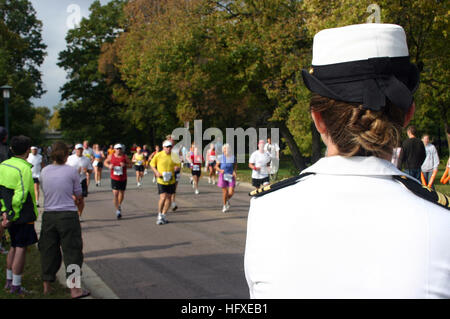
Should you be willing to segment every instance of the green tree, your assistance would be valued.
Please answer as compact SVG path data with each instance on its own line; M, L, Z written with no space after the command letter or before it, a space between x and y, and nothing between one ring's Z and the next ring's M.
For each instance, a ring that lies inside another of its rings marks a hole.
M29 0L0 0L0 85L8 84L13 87L9 105L10 127L10 136L24 134L34 138L36 131L33 125L36 110L32 108L31 98L38 98L44 93L39 66L43 63L46 45L42 41L42 22L37 19L35 11ZM0 109L0 118L4 119L3 106Z
M112 43L121 32L120 21L123 11L124 0L117 0L111 1L105 5L101 5L100 1L95 0L90 7L90 14L88 18L83 18L79 28L69 30L66 38L67 48L59 54L59 61L58 65L67 71L69 80L61 89L62 99L66 101L65 105L59 111L64 138L72 141L86 139L103 144L119 141L130 142L135 135L132 128L128 125L124 116L124 107L112 99L112 88L107 82L105 77L98 69L102 46L106 43Z
M449 127L450 107L450 94L448 89L450 82L449 70L450 52L448 44L450 5L449 1L433 0L379 0L375 2L381 7L381 22L401 25L406 32L411 61L419 67L421 80L421 84L418 91L415 95L416 107L416 114L412 122L423 132L427 131L436 138L445 138L445 132ZM350 24L365 23L370 14L367 10L368 6L374 2L370 0L357 1L347 0L332 0L328 1L310 0L302 1L309 33L311 37L317 32L325 28L345 26Z

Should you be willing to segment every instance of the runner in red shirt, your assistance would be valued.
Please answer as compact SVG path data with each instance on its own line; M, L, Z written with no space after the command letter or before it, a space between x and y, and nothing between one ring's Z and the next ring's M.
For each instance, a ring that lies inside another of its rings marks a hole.
M112 191L114 196L113 201L114 205L116 209L116 215L117 219L121 219L122 215L121 205L123 201L126 188L127 184L127 168L131 168L132 164L129 158L124 152L124 148L122 144L116 144L114 147L114 153L108 156L108 157L105 161L105 166L110 169L111 183Z
M193 180L193 185L195 190L195 194L199 194L198 187L199 177L200 179L201 173L201 169L203 161L203 157L201 153L199 151L198 147L195 146L193 152L193 153L190 158L191 165L191 169Z

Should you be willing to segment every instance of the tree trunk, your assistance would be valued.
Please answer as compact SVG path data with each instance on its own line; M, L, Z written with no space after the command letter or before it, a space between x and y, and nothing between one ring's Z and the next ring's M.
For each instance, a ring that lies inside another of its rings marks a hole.
M311 121L312 142L312 155L311 159L312 163L313 164L319 160L322 156L321 151L321 138L320 134L317 130L313 121Z
M450 157L450 127L448 123L446 123L445 126L445 130L447 139L447 143L449 154Z
M282 137L285 138L287 144L291 152L294 165L299 171L299 172L305 169L306 167L305 161L297 145L293 136L287 127L284 123L279 123L279 127Z

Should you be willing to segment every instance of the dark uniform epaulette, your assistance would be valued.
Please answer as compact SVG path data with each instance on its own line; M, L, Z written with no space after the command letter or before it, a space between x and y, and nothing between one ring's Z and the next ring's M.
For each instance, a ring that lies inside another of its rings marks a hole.
M422 198L440 206L450 210L450 198L449 196L436 191L426 186L423 186L416 181L406 176L401 175L401 176L397 175L392 177L401 183L416 195Z
M296 184L299 180L300 181L303 177L314 174L316 173L304 173L299 175L291 178L285 179L281 181L271 185L262 186L258 189L254 190L248 194L250 195L248 196L259 197L265 195L272 192L283 188L289 186Z

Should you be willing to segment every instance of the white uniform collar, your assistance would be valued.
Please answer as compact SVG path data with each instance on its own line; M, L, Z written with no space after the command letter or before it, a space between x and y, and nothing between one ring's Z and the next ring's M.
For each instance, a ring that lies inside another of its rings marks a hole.
M369 157L355 156L351 157L335 156L321 158L318 162L301 172L303 173L312 172L312 173L332 175L347 175L368 176L405 175L405 173L399 170L390 162L374 156Z

